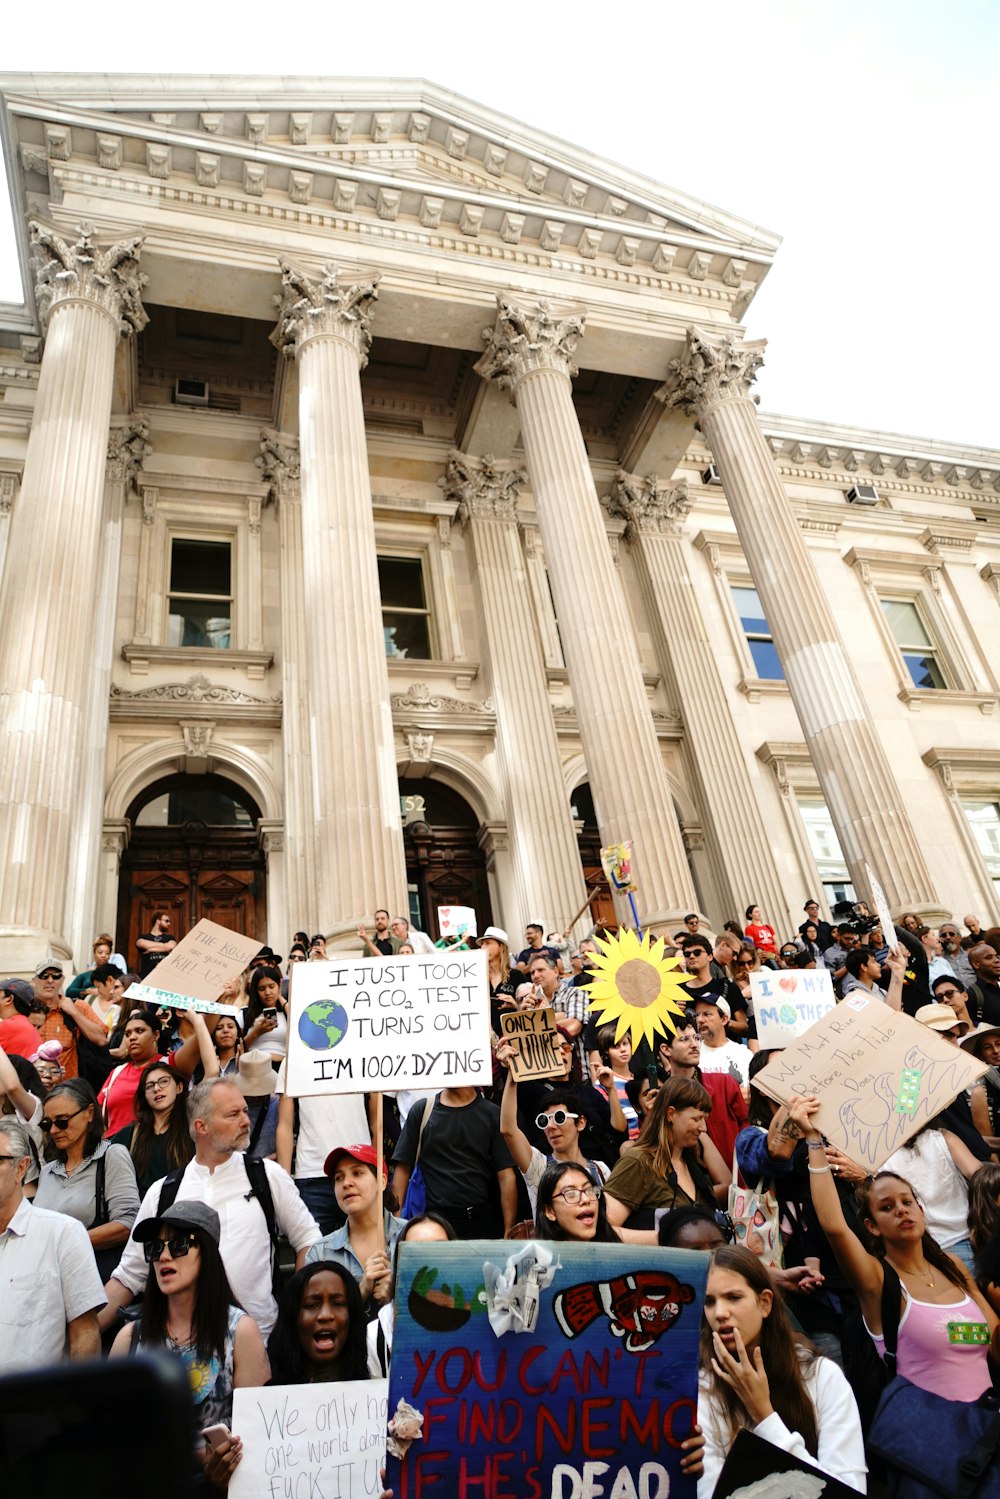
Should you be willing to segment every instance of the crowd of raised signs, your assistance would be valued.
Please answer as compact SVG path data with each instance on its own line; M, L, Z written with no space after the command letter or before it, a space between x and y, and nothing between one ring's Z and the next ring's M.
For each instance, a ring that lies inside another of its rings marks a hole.
M198 1483L225 1491L244 1454L231 1420L234 1388L384 1377L390 1368L397 1247L405 1240L520 1239L673 1246L709 1255L697 1422L683 1442L683 1467L706 1498L738 1433L747 1428L864 1493L874 1459L866 1438L891 1367L921 1392L971 1406L992 1388L1000 1296L1000 929L983 930L974 915L929 929L910 913L886 933L864 905L838 907L831 923L808 901L800 928L782 941L756 905L715 935L692 913L665 946L686 968L687 1008L666 1040L637 1049L591 1015L588 988L597 947L593 937L571 947L533 923L519 951L498 926L471 939L488 957L493 1085L375 1095L291 1097L285 1086L289 976L295 963L327 959L324 938L297 932L286 961L266 947L219 998L242 1017L151 1007L129 995L177 945L169 912L158 913L127 963L106 934L94 941L92 967L71 977L58 961L41 962L32 980L0 979L0 1375L166 1346L187 1364L195 1397ZM751 975L761 970L827 969L838 1001L859 995L905 1013L989 1066L981 1080L920 1129L871 1178L820 1134L814 1095L777 1105L752 1085L770 1056L756 1041ZM516 1084L500 1019L506 1010L553 1010L562 1076ZM361 952L374 957L435 951L429 937L383 910L357 935ZM751 1217L733 1223L730 1187L738 1180L753 1191Z

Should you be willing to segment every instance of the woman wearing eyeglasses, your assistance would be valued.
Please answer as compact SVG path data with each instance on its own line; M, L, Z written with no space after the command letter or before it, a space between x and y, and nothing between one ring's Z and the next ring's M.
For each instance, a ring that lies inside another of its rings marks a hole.
M608 1221L603 1187L595 1184L584 1167L569 1161L553 1161L545 1169L538 1184L535 1228L537 1237L544 1240L616 1243L621 1242L619 1235Z
M142 1220L133 1237L142 1244L149 1269L139 1322L123 1326L112 1346L111 1357L131 1355L141 1350L168 1349L180 1357L188 1369L198 1433L219 1424L231 1427L233 1388L263 1386L270 1378L269 1362L258 1325L235 1302L219 1251L220 1219L214 1209L201 1202L179 1199L155 1217ZM240 1438L228 1435L222 1442L200 1452L208 1482L224 1489L243 1453Z
M535 1126L544 1135L548 1148L548 1156L532 1145L518 1123L518 1087L509 1070L512 1048L510 1042L504 1041L497 1047L497 1061L508 1070L501 1101L500 1130L514 1163L524 1180L533 1214L536 1209L536 1201L539 1184L548 1165L554 1162L576 1165L584 1171L593 1185L600 1186L611 1173L604 1161L590 1161L581 1150L581 1140L587 1125L576 1090L569 1088L558 1088L544 1099L535 1118Z
M153 1061L143 1070L135 1097L135 1122L116 1133L112 1138L113 1143L122 1145L130 1151L141 1199L153 1183L173 1170L185 1167L194 1156L194 1143L191 1137L186 1115L184 1082L166 1062Z
M103 1281L107 1279L116 1265L140 1206L136 1176L129 1153L122 1145L105 1140L103 1118L92 1086L82 1079L69 1079L55 1086L45 1099L40 1127L46 1137L44 1152L47 1158L40 1174L35 1199L36 1205L76 1218L87 1229Z

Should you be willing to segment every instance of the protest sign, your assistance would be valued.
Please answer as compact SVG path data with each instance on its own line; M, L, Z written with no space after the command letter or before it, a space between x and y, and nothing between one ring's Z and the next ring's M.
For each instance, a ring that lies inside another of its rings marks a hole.
M880 883L875 876L870 866L866 862L865 871L884 939L891 952L895 953L898 949L899 945L886 896Z
M202 919L154 969L155 984L140 983L131 985L128 991L129 997L160 1006L185 1009L192 1007L198 1011L239 1017L243 1008L218 1003L218 998L229 982L240 974L260 950L261 943L206 919Z
M386 1380L353 1381L285 1386L237 1388L233 1393L232 1431L242 1439L244 1453L229 1482L228 1499L282 1499L286 1496L324 1496L328 1499L370 1499L383 1491L379 1472L384 1461L387 1408L387 1384Z
M441 906L437 908L438 925L441 938L456 938L467 935L475 937L477 933L477 919L475 909L467 907L466 906Z
M511 1057L508 1065L511 1076L516 1083L528 1080L561 1076L564 1070L557 1046L559 1039L554 1010L547 1005L542 1008L530 1011L517 1011L501 1013L500 1020L502 1038L511 1043Z
M436 1091L444 1087L488 1085L492 1078L486 953L480 951L352 959L294 965L291 981L287 1060L287 1092L292 1097L416 1088Z
M390 1377L387 1485L402 1499L480 1499L484 1495L550 1499L579 1499L600 1494L634 1499L694 1499L697 1481L680 1473L681 1443L690 1435L697 1411L698 1345L707 1257L695 1252L604 1243L475 1241L400 1245Z
M825 1014L834 1008L836 1002L830 973L827 969L778 971L763 968L757 973L750 972L750 982L754 1017L760 1050L785 1048Z
M986 1065L923 1024L856 989L757 1074L752 1085L778 1102L787 1103L792 1097L813 1094L821 1098L815 1124L828 1140L857 1164L874 1174L893 1152L988 1070Z
M858 1490L748 1430L739 1431L729 1451L713 1492L713 1499L856 1499Z

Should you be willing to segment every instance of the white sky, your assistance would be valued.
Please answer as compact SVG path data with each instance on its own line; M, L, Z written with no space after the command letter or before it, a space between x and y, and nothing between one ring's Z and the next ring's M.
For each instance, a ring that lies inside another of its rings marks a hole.
M768 338L767 364L758 382L764 410L1000 449L996 372L1000 318L993 274L1000 247L1000 200L996 188L1000 7L988 0L605 0L506 0L498 6L479 0L383 0L362 9L301 0L291 8L184 0L103 12L50 0L41 12L24 5L4 21L0 70L309 74L423 77L780 233L785 242L748 316L748 336ZM7 222L0 222L0 300L22 299Z

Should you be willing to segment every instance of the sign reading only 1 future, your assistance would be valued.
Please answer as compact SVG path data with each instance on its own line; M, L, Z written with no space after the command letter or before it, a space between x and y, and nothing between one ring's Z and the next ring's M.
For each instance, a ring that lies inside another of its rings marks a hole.
M487 961L485 952L442 953L436 954L352 959L295 965L292 970L287 1064L288 1094L293 1097L413 1089L429 1090L488 1084L492 1078Z

